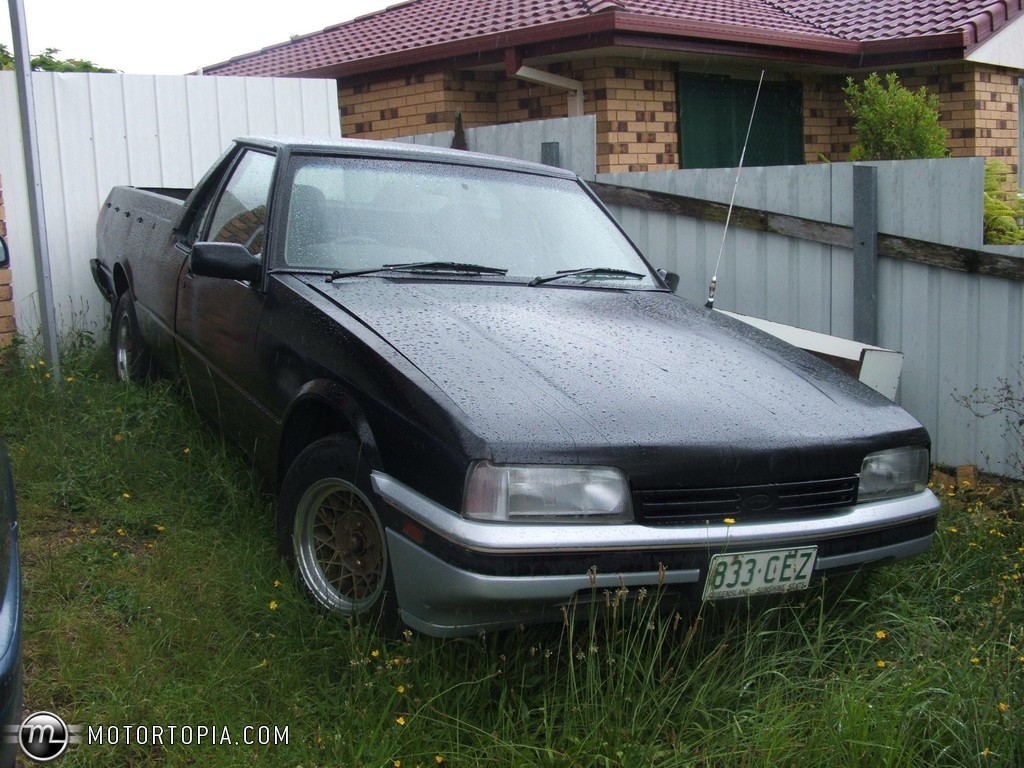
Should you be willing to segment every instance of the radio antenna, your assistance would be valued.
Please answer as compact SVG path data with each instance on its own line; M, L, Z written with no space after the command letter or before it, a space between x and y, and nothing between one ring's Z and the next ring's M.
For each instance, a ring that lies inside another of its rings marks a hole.
M745 154L749 140L759 95L764 77L764 70L762 70L760 76L744 142L736 172L735 179L722 238L714 272L709 285L708 299L705 305L708 309L713 309L718 275L735 200L737 190L743 166Z

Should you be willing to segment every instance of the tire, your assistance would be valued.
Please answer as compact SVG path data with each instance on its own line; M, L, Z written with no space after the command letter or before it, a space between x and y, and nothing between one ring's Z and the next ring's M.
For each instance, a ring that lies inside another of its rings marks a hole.
M313 601L326 610L347 617L362 617L379 621L381 627L391 633L399 624L384 527L376 510L369 478L369 465L361 453L359 442L351 435L334 435L312 443L299 454L287 471L279 496L277 530L280 551Z
M130 290L126 290L119 297L114 308L111 325L111 346L113 353L114 371L118 381L139 383L146 381L153 374L153 364L151 352L141 335L132 297Z

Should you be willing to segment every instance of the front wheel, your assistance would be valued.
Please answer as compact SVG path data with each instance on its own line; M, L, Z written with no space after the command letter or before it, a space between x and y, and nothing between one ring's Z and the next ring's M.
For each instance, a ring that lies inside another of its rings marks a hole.
M115 374L119 381L140 383L150 377L153 369L153 364L150 350L142 338L130 290L126 290L119 297L114 308L111 327L111 346L113 351Z
M374 506L367 461L362 457L359 442L352 435L336 435L319 440L302 451L287 471L280 493L278 508L278 537L281 553L293 567L309 595L321 606L340 615L378 617L389 630L397 625L397 613L384 529Z

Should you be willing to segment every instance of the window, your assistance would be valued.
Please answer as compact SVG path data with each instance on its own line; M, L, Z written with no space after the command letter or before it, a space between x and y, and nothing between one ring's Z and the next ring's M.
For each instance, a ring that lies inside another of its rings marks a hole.
M330 270L376 269L388 265L441 261L474 264L507 271L508 279L525 279L588 267L608 267L637 273L633 277L589 275L582 279L632 288L654 288L654 281L636 250L575 180L434 162L313 156L294 159L290 199L285 202L287 213L284 256L288 267Z
M237 243L245 246L254 257L261 257L264 245L267 203L273 178L274 160L272 156L247 150L234 169L211 215L208 239L213 242Z
M704 77L680 73L678 83L680 118L681 168L735 167L739 162L758 87L758 80L742 80L725 77ZM800 164L804 163L802 87L799 83L764 81L757 99L757 105L744 162L745 166Z

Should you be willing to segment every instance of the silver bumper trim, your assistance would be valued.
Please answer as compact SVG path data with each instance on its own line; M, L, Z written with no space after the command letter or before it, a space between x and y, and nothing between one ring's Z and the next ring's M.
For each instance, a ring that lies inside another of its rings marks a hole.
M587 573L545 576L501 576L478 574L452 566L395 531L387 530L387 536L393 575L403 621L413 629L436 637L457 636L556 618L561 607L569 605L576 595L632 588L694 583L700 578L700 570L663 571L624 573Z
M794 546L850 534L866 533L937 517L940 502L929 489L911 496L831 510L825 517L753 522L729 525L720 520L709 520L706 525L650 526L635 524L527 524L487 523L468 520L431 500L387 474L373 471L371 479L375 492L385 501L425 528L453 543L478 553L521 554L607 552L753 547L760 549L777 545Z
M700 569L621 573L587 573L545 576L501 576L480 574L454 567L396 531L388 530L387 536L395 588L403 621L414 630L436 637L451 637L508 628L523 624L562 619L560 611L578 600L581 605L609 591L647 587L654 591L661 585L696 584L703 577ZM819 560L815 566L816 572L858 564L870 565L911 556L927 549L932 537L928 536L913 541Z

